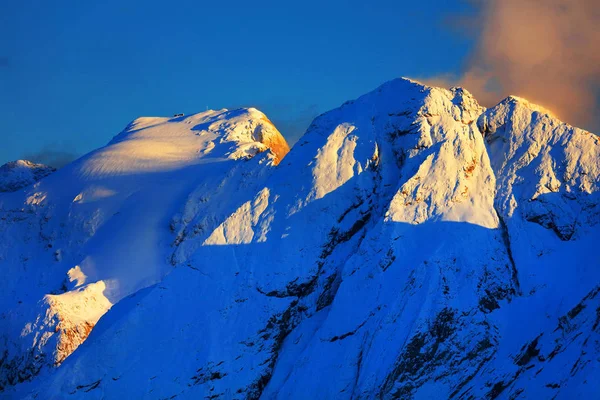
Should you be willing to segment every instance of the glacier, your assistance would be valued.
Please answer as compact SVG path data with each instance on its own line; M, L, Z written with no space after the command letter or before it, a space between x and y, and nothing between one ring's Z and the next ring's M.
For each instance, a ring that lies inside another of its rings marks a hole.
M365 399L458 399L595 398L600 392L600 259L595 248L600 231L600 146L598 136L563 123L549 111L514 95L486 110L465 88L437 89L403 77L386 83L373 91L317 117L292 149L269 119L257 109L220 110L170 118L137 118L107 145L42 178L32 179L0 196L0 266L3 272L0 294L0 396L11 398L53 398Z

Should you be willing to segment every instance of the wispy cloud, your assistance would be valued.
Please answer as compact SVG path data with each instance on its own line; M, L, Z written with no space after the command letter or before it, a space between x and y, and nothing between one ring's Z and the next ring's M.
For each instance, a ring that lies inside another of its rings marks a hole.
M455 16L449 20L450 25L466 34L477 38L474 50L470 56L463 73L459 77L446 76L436 77L428 82L449 85L457 84L467 88L485 105L492 105L505 96L511 94L523 96L548 108L567 122L600 131L599 105L600 77L600 2L596 0L489 0L473 2L476 12L470 16Z
M61 168L72 161L79 157L79 155L71 151L61 148L56 145L47 145L40 149L40 150L24 154L21 158L26 160L51 166L57 168Z

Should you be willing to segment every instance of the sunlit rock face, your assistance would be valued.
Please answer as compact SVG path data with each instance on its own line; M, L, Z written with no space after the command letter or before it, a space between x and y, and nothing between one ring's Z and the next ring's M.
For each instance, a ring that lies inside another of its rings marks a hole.
M397 79L316 118L292 150L265 115L254 109L210 111L186 117L137 119L108 144L21 193L0 196L3 230L2 264L14 279L2 283L2 339L7 349L1 363L4 392L19 397L85 398L89 397L265 399L312 398L551 398L594 397L600 390L597 382L600 332L597 314L600 262L593 248L600 229L598 137L563 123L541 108L513 96L486 111L467 90L431 88L407 79Z

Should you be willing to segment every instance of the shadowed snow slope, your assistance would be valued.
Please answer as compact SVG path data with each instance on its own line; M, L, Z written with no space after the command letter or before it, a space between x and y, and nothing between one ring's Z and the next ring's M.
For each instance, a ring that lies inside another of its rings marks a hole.
M7 238L2 263L15 279L6 285L3 375L7 395L16 397L81 398L341 399L370 398L555 398L592 397L600 392L597 380L599 351L600 262L592 247L599 233L598 137L560 122L544 110L513 96L487 111L465 90L432 88L400 78L318 117L286 157L287 145L266 117L254 109L203 113L183 119L137 119L109 144L44 180L25 194L1 196Z

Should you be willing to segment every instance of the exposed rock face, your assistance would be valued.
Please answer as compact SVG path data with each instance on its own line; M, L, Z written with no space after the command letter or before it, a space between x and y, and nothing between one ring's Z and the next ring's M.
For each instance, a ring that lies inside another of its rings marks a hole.
M254 132L253 136L254 140L263 144L275 154L275 164L278 164L287 154L290 150L288 143L278 131L270 120L263 114L254 128ZM259 112L255 109L250 109L254 112Z
M58 202L51 181L27 195L30 213L21 215L16 207L3 206L7 228L38 224L48 243L59 249L56 279L40 280L41 310L26 302L2 314L12 328L45 314L20 343L10 331L2 337L24 345L2 360L7 376L18 371L25 380L49 364L64 362L44 375L6 390L19 396L47 395L59 398L114 397L244 399L331 398L340 399L593 397L600 389L593 377L600 372L598 297L600 259L594 256L595 242L600 233L598 137L562 123L545 110L513 96L487 111L465 90L432 88L400 78L318 117L286 157L287 144L264 115L255 109L213 112L175 119L137 119L108 145L73 166L74 189L63 195L74 204ZM34 253L31 238L20 254L5 250L5 257L27 257L36 263L21 261L22 268L36 268L51 255ZM48 338L39 352L29 343L31 338ZM52 362L27 359L52 353ZM67 228L48 228L57 217ZM59 289L49 296L50 281ZM18 295L17 283L7 287Z
M13 192L28 186L38 181L54 172L55 168L41 164L37 164L26 160L17 160L0 166L0 192Z

